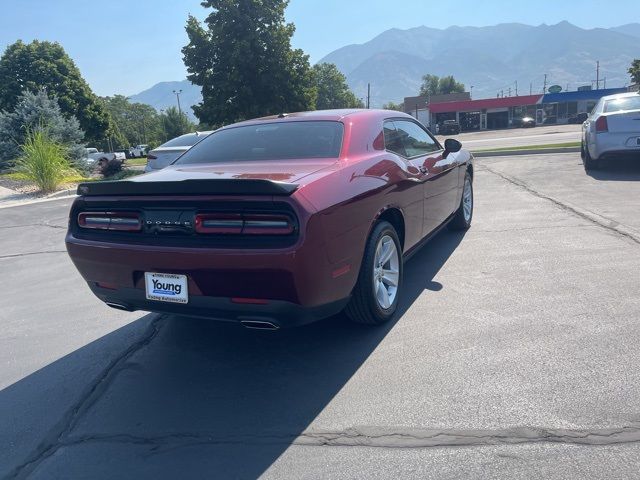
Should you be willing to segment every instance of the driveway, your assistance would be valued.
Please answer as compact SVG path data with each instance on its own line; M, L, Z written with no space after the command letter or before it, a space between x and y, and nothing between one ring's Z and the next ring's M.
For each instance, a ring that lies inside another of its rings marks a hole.
M474 224L466 234L442 232L407 264L399 319L379 329L353 325L340 316L293 331L258 332L202 320L109 310L92 297L64 252L63 237L69 203L67 199L0 210L0 269L5 279L0 305L0 478L391 478L637 478L640 461L640 224L640 164L625 163L593 176L585 175L577 154L478 159Z

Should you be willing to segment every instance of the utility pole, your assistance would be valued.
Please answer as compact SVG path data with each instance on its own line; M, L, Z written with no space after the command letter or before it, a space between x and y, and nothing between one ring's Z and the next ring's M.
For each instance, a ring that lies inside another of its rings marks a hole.
M604 77L603 84L603 89L606 89L606 77Z
M367 99L366 108L369 109L370 109L370 83L368 83L367 95Z
M530 95L532 95L532 92L533 84L534 83L530 82Z
M160 110L162 123L163 133L163 138L165 142L168 140L167 138L165 120L165 111L162 109Z
M516 79L515 84L515 95L517 98L518 94L518 82Z
M180 100L180 94L182 93L182 89L181 89L177 91L175 90L173 90L173 92L176 96L177 99L178 109L181 116L182 114Z
M546 94L547 86L547 74L544 74L544 79L543 94Z
M470 88L470 98L473 99L473 91L474 85L471 85Z
M599 78L600 74L600 66L599 61L597 61L596 76L596 90L599 90L600 86L600 82Z
M511 97L511 87L509 87L508 90L508 97Z
M504 90L501 90L501 98L504 98Z

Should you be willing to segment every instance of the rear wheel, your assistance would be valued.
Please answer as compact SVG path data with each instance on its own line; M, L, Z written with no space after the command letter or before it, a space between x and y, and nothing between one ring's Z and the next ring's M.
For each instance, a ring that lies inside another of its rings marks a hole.
M354 289L350 303L346 307L346 313L352 321L363 324L378 325L390 320L396 311L402 285L403 263L402 252L397 233L391 224L385 221L380 221L374 228L367 241L362 265L357 283Z
M454 230L465 230L470 227L473 216L473 212L474 202L472 181L470 173L467 171L465 175L462 197L458 208L453 218L448 225L449 229Z
M593 159L590 154L587 144L583 144L582 148L583 152L583 164L586 171L593 170L597 170L599 167L599 162L597 159Z

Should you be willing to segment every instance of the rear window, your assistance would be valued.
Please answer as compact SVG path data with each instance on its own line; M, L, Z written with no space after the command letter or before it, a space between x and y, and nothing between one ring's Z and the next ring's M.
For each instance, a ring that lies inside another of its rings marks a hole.
M176 163L181 164L210 163L232 161L328 158L339 158L343 136L343 123L331 121L292 121L233 127L215 132L183 155Z
M640 95L636 95L638 96L620 98L606 101L604 111L605 113L614 112L633 110L640 110Z
M157 148L170 147L192 146L201 140L207 136L204 134L194 135L196 134L187 134L173 139L163 144Z

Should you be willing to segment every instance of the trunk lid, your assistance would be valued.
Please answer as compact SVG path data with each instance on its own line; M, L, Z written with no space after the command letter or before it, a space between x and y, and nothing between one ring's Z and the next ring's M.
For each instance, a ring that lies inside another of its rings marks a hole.
M612 133L626 133L640 135L640 110L633 110L631 111L618 112L605 114L607 119L608 131Z

